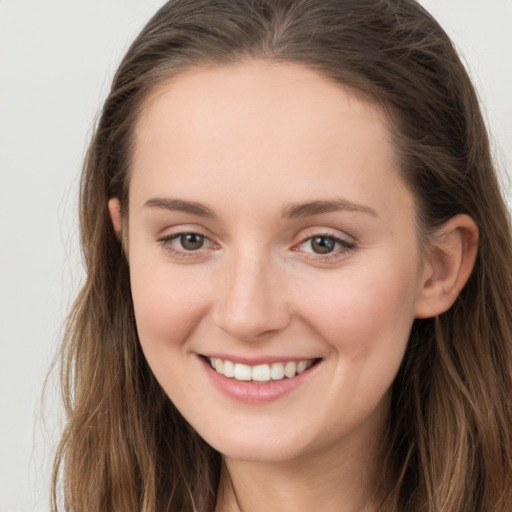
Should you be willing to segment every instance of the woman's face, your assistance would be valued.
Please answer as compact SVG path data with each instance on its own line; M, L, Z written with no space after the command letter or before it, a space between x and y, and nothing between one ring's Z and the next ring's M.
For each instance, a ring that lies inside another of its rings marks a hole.
M205 440L226 456L245 460L288 461L304 455L335 453L374 442L382 434L389 407L390 386L402 361L425 276L417 242L414 198L400 178L383 114L378 107L300 65L251 61L234 66L193 68L170 80L151 96L138 122L129 197L128 252L136 320L143 351L158 381L182 414Z

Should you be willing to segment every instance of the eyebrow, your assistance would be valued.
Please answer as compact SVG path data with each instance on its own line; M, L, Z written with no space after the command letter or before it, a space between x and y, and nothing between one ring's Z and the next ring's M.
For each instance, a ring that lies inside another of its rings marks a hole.
M321 214L339 211L350 211L366 213L376 217L378 217L377 213L373 208L343 199L334 199L336 200L322 201L315 201L304 203L292 204L283 209L282 214L282 218L301 218Z
M365 213L378 217L377 211L367 206L356 203L343 199L336 199L334 200L320 200L303 203L290 204L282 210L281 215L282 219L300 218L339 211L352 211ZM147 201L144 206L147 207L165 209L171 211L177 211L208 218L215 218L216 216L212 210L203 204L199 202L168 198L152 198Z
M147 201L144 206L147 207L165 209L171 211L177 211L191 214L203 217L214 218L215 215L211 209L200 203L192 201L187 201L178 199L166 198L152 198Z

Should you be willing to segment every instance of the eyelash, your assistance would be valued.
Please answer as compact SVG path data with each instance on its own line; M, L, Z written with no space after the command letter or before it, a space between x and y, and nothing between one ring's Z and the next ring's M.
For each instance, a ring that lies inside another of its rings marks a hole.
M347 240L334 235L330 233L320 233L316 232L306 237L300 242L292 247L292 250L298 252L304 244L311 243L315 239L323 239L330 240L334 245L334 249L324 254L319 253L312 251L302 251L308 255L307 259L323 262L327 262L339 259L348 254L356 248L356 244ZM182 258L196 258L199 256L204 256L204 245L195 250L177 249L174 245L177 241L188 235L194 235L202 238L203 241L214 248L218 246L207 236L195 231L185 231L162 237L157 240L165 251L175 257ZM212 250L210 247L206 250Z

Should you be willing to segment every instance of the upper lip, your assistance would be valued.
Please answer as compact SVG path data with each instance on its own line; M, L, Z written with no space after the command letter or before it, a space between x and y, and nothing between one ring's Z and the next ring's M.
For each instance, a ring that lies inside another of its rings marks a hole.
M321 359L320 357L300 356L270 356L250 357L238 356L227 354L213 353L198 354L209 359L215 358L234 362L251 366L255 366L263 364L271 364L281 362L287 362L291 361L295 362Z

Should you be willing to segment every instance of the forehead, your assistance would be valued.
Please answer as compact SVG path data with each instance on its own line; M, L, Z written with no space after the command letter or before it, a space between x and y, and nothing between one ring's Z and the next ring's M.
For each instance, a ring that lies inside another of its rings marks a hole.
M145 100L136 128L137 141L143 136L151 123L158 122L163 124L184 122L180 129L185 129L190 126L207 128L211 124L229 120L234 121L237 115L244 115L244 127L265 124L268 129L278 125L278 113L288 114L281 121L302 121L297 128L304 123L315 129L314 123L331 124L337 114L352 116L355 123L357 117L375 121L385 132L386 117L376 101L361 92L335 82L304 65L262 60L250 60L232 65L217 65L213 64L187 68L156 86ZM172 108L172 118L168 115Z
M231 196L256 192L269 198L285 190L291 202L307 200L312 194L329 195L334 185L340 194L360 195L362 180L369 185L366 195L382 196L382 189L371 184L385 177L390 185L401 185L385 114L377 104L301 65L254 60L230 66L205 66L186 70L158 86L148 98L137 123L131 185L136 185L137 195L171 193L187 196L192 189L196 199L208 201L208 194L218 188Z

